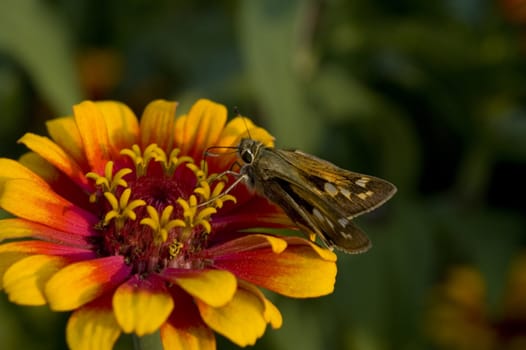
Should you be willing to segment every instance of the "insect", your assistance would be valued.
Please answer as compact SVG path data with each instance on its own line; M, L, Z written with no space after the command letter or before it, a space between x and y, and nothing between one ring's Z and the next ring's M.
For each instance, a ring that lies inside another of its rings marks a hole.
M395 186L387 181L375 177L344 170L329 162L297 150L285 150L267 147L262 142L249 138L243 138L237 147L238 156L243 163L240 168L237 180L233 183L232 187L243 181L252 189L283 209L292 221L307 234L315 234L331 249L335 247L347 253L363 253L371 247L370 239L352 222L353 218L377 208L393 196L397 190Z

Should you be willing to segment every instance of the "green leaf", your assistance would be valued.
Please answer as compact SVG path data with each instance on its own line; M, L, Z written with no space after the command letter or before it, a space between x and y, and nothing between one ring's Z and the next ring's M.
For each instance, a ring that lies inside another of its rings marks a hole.
M318 142L320 122L308 106L298 71L301 67L302 52L300 44L301 27L307 19L310 1L290 1L271 0L267 1L246 1L241 4L241 27L240 31L242 51L250 79L268 122L269 131L280 140L285 140L288 146L292 146L306 150L311 149Z
M57 16L47 8L44 2L35 0L5 0L0 2L0 48L20 62L27 71L40 93L58 113L64 114L71 112L71 105L81 100L81 93L75 70L72 48L71 48L67 29Z

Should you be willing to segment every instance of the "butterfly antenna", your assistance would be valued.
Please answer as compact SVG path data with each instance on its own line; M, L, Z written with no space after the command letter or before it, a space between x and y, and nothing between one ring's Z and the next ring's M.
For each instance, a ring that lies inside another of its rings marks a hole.
M248 124L246 121L245 117L244 117L240 114L239 109L237 106L234 106L234 112L236 116L242 118L243 122L245 125L248 137L250 138L248 139L252 139L249 129Z

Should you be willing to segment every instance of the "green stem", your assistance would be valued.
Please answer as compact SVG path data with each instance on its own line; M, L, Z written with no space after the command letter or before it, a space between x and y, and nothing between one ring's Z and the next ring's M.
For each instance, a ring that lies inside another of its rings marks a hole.
M133 345L133 350L163 350L163 348L160 337L159 332L157 332L150 335L140 337L132 333Z

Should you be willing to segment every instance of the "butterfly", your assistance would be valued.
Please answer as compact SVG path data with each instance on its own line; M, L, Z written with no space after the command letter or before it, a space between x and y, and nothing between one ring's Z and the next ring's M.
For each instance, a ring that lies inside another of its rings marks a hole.
M233 186L242 181L249 187L281 208L298 227L310 236L315 235L329 248L336 248L348 253L363 253L371 247L371 242L364 232L351 221L356 217L375 209L387 201L396 193L397 189L394 185L383 179L346 170L318 157L296 150L285 150L265 146L262 142L249 138L242 138L236 149L241 162L238 177Z

